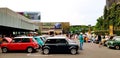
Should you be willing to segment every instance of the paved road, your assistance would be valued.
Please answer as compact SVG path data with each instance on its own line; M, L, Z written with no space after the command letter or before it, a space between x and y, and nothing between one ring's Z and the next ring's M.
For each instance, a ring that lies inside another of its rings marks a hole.
M13 53L15 52L11 53L0 53L0 58L34 58L32 57L37 58L120 58L120 50L109 49L105 47L103 47L99 48L97 44L91 43L85 43L84 46L84 50L80 51L80 54L75 55L67 54L57 54L43 55L39 52L30 54L31 53L26 53L20 52L22 53L17 52Z

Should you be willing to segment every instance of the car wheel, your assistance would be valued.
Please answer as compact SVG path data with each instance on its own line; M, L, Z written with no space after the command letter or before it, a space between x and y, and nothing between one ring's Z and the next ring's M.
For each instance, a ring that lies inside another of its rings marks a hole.
M75 55L77 53L76 49L71 49L71 54Z
M49 49L44 49L43 52L43 54L49 54Z
M120 48L120 46L115 46L115 47L118 51Z
M2 47L2 52L4 53L8 52L8 49L4 47L3 49Z
M27 52L30 53L34 52L33 51L33 49L34 48L31 47L27 48Z

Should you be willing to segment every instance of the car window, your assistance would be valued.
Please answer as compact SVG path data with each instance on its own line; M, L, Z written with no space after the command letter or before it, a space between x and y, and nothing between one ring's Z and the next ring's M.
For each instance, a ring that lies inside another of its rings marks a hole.
M116 38L115 40L120 41L120 38Z
M30 42L30 38L22 38L22 42Z
M44 36L43 38L44 42L46 39Z
M66 44L68 42L64 39L57 39L56 42L60 44Z
M42 37L39 38L43 41L44 41Z
M16 43L21 42L21 38L16 38L11 41L14 43Z
M48 44L56 44L56 39L47 39L45 43Z
M74 40L68 39L66 40L70 43L76 43Z
M33 38L36 40L37 40L37 38Z

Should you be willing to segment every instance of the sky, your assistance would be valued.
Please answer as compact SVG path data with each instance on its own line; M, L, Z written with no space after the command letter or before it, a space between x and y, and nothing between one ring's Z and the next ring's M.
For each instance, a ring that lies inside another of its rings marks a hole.
M41 14L41 22L70 22L71 25L95 25L97 21L96 22L97 18L98 18L103 15L104 7L106 3L106 0L0 0L0 7L6 7L14 11L19 12L29 11L32 12L40 12Z

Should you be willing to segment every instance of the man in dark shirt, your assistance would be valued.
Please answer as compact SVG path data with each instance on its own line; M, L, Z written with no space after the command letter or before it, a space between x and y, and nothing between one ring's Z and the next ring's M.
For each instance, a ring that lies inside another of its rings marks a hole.
M98 35L98 36L99 48L102 44L101 39L102 41L101 35Z

